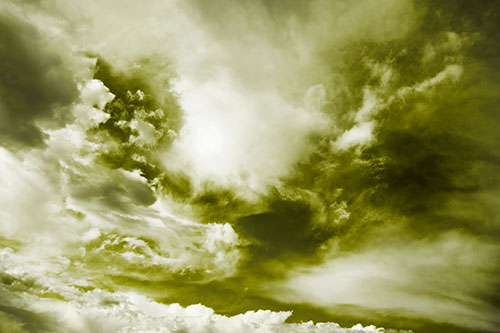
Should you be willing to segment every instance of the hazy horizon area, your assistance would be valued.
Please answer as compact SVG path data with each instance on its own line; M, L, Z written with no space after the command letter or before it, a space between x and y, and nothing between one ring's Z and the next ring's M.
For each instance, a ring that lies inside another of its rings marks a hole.
M0 2L0 332L415 332L500 332L500 1L394 0L157 0L143 1L121 0L7 0Z

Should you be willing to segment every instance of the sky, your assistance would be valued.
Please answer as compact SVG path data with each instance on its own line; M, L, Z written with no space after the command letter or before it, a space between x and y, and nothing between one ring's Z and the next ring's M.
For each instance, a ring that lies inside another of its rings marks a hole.
M309 0L142 0L5 0L0 3L0 332L478 332L500 332L500 25L500 2L492 0Z

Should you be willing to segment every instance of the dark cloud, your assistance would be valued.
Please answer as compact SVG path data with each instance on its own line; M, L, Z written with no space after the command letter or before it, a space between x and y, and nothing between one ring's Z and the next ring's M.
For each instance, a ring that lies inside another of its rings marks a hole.
M20 333L26 332L39 333L60 332L62 331L55 318L49 315L36 313L19 308L2 305L0 303L0 329L5 329L5 332Z
M110 143L114 144L113 148L102 151L98 159L103 164L114 169L139 170L141 174L150 184L154 183L160 190L180 199L184 199L190 196L192 192L189 178L181 172L167 172L161 160L154 154L169 147L182 123L182 112L177 102L176 96L171 92L169 79L155 78L155 71L161 71L168 72L166 65L154 56L142 59L125 71L113 67L103 59L98 58L94 78L101 80L106 87L115 95L114 99L106 104L103 111L109 115L108 119L95 128L90 130L88 134L90 140L106 145ZM134 126L134 122L140 121L154 132L154 137L147 140L142 140L140 130Z
M101 207L105 207L114 211L121 211L125 212L133 210L133 206L148 206L154 203L156 199L154 194L150 187L144 182L129 175L124 174L117 171L111 171L106 177L91 179L74 174L70 175L72 184L72 190L71 194L73 198L87 202L92 202L97 204Z
M374 117L376 124L373 143L358 150L354 149L332 153L328 142L319 140L319 149L309 160L298 164L295 176L287 180L288 185L318 192L325 208L344 202L350 215L342 225L331 220L337 254L354 253L361 248L375 249L383 244L396 244L401 237L411 240L432 239L453 230L480 239L486 244L494 244L500 235L500 211L494 202L500 191L500 135L497 127L500 122L500 72L498 48L500 36L498 3L490 1L482 1L476 6L469 2L433 2L425 6L420 24L413 33L398 41L356 44L328 55L346 57L332 60L332 70L343 78L334 76L330 90L332 102L326 107L340 129L353 127L352 112L363 105L365 89L386 89L385 95L394 96L390 103L382 106ZM449 64L457 64L464 69L458 81L443 79L430 88L398 98L398 92L401 87L417 85L439 75ZM490 297L477 288L462 291L482 305L477 310L471 303L463 306L485 313L485 321L491 330L499 325L487 313L498 310L498 296ZM384 88L381 79L371 74L372 62L389 65L394 79ZM485 278L493 287L500 284L495 272L486 261L474 281ZM450 267L449 276L440 276L443 281L452 281L456 275L467 278L467 261ZM337 82L346 83L343 90L334 90ZM498 254L489 253L490 261L496 261ZM408 322L407 328L417 329L417 324ZM297 248L307 249L301 242L295 241ZM287 235L286 226L281 226L282 234ZM301 220L300 214L295 214L295 222ZM437 293L440 289L437 282L434 287ZM258 230L265 233L264 225Z
M287 180L288 184L321 193L327 206L336 201L346 201L358 217L351 217L352 223L364 223L360 215L373 209L384 213L399 214L422 221L420 216L438 211L451 198L467 196L473 198L499 187L498 170L500 163L499 133L496 129L500 120L499 67L494 61L492 40L498 40L500 31L494 30L495 2L481 2L480 8L471 8L466 4L448 6L443 3L427 8L419 29L405 39L381 44L358 44L344 50L345 60L336 61L333 70L342 76L346 86L328 106L327 111L334 117L339 128L348 128L353 125L349 113L363 105L363 87L378 87L381 83L370 75L370 69L365 60L390 63L391 69L396 74L390 94L396 94L398 87L416 84L435 75L449 63L455 61L463 64L464 72L458 83L446 82L430 91L395 100L377 114L376 141L359 154L353 151L331 153L327 142L319 140L319 149L310 159L297 165L297 174ZM451 30L462 38L463 49L452 51L443 47L443 35ZM434 43L438 54L431 64L422 63L425 43ZM442 228L464 227L467 223L457 220L455 225L442 222ZM469 229L479 231L476 221L470 221ZM334 195L336 189L342 190L340 195ZM473 39L475 34L480 34L478 40ZM469 10L472 15L461 15Z
M64 118L64 115L58 115L57 109L66 106L72 102L76 96L76 86L69 72L64 66L59 56L50 51L47 46L43 44L42 37L35 27L15 17L4 14L0 16L0 75L2 79L0 83L0 135L6 145L38 146L43 144L43 133L35 122L49 119L53 117Z
M296 256L303 256L305 257L313 255L317 246L329 238L328 233L315 230L312 221L314 212L307 202L299 200L295 201L279 197L271 199L268 209L261 213L245 216L238 219L235 224L235 228L238 233L251 241L254 254L257 260L268 258L282 257L282 260L296 260Z
M31 293L34 289L39 291L40 286L30 279L21 279L1 272L0 277L0 332L25 333L27 332L36 333L61 332L57 319L49 313L30 311L15 303L18 299L15 294L20 292L27 293Z
M243 216L253 213L262 209L259 204L249 202L243 198L232 188L219 186L213 183L207 182L188 202L192 207L196 218L203 222L219 222L234 221Z

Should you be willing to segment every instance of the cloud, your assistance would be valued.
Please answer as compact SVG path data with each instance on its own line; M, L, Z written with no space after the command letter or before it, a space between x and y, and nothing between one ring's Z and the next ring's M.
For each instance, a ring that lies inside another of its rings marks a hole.
M365 86L363 96L363 103L359 109L352 113L352 117L354 121L354 126L342 133L336 140L332 142L332 148L336 150L341 151L356 147L366 147L373 143L375 139L375 131L377 124L376 119L378 114L384 109L390 108L392 104L399 103L412 95L419 94L423 96L430 96L441 84L456 84L459 80L463 72L463 67L458 64L450 64L430 78L426 78L422 81L409 86L400 87L395 91L391 83L394 79L394 69L387 65L375 63L368 64L372 72L372 78L380 80L376 86Z
M155 220L156 225L151 224L147 227L131 227L129 235L125 232L118 233L104 230L92 229L84 235L85 241L75 245L80 247L76 254L71 256L73 264L91 276L95 276L98 285L106 285L108 279L122 279L140 287L141 281L169 282L179 279L188 279L200 283L225 278L234 275L242 255L238 249L240 241L230 225L211 224L203 227L194 224L189 227L176 225L175 221ZM99 271L103 264L108 267L107 273L103 274ZM87 237L90 232L94 232L91 237Z
M321 112L327 98L323 84L330 65L316 54L328 48L342 47L345 42L344 38L390 40L401 36L388 32L384 24L399 17L412 17L412 5L408 2L385 1L368 15L365 10L374 4L368 1L361 4L351 5L341 2L336 5L321 1L313 1L305 11L287 15L267 10L266 3L245 3L225 5L223 1L209 7L200 2L194 1L186 5L198 15L201 22L196 22L198 27L204 28L203 41L203 54L179 58L177 62L180 76L185 78L174 85L179 93L181 105L186 112L186 131L181 133L174 155L178 154L196 170L195 177L211 177L224 184L240 186L245 185L258 192L265 192L266 186L276 185L279 178L287 175L294 163L308 157L315 147L309 139L316 134L324 134L331 126L330 120ZM198 132L197 127L210 127L216 130L221 142L217 151L209 154L199 154L191 139ZM412 26L409 22L400 22L399 33ZM183 65L186 59L190 59L189 67ZM226 20L218 20L221 14Z
M498 302L497 260L499 172L498 97L498 6L492 2L441 2L385 0L285 2L253 1L151 1L146 5L133 1L88 1L84 3L50 0L2 3L1 70L15 79L0 83L1 131L0 216L2 319L13 329L30 329L29 321L56 324L64 331L134 331L148 329L188 331L347 331L332 323L297 323L298 319L338 322L347 328L358 322L425 331L496 330Z
M0 85L0 135L6 145L34 147L42 145L44 138L43 132L36 122L53 118L64 118L64 113L61 109L68 106L75 98L77 94L75 82L71 74L65 67L59 55L53 52L41 41L42 35L35 26L16 16L5 13L0 17L1 32L0 37L0 71L2 78Z
M15 333L36 332L51 332L58 331L57 324L53 318L44 314L33 313L24 309L0 305L0 327L2 331Z
M492 275L497 270L494 263L500 249L493 243L487 243L471 236L455 232L450 232L431 239L408 243L402 240L382 246L362 245L360 250L354 253L330 259L318 267L290 272L288 279L282 286L276 286L280 300L300 302L305 301L329 307L334 311L347 304L360 306L387 312L396 311L401 315L422 316L440 322L446 322L460 326L494 331L498 324L493 307L482 300L482 294L496 285ZM447 279L441 279L445 274ZM449 275L450 270L454 275Z
M333 234L329 241L315 244L316 259L325 260L324 264L302 262L288 280L273 282L266 291L284 302L309 302L334 312L353 313L346 304L354 304L357 310L366 309L366 319L397 311L399 316L426 318L438 323L449 323L465 330L483 329L496 332L499 324L494 314L498 307L498 298L485 290L496 290L498 283L494 264L497 260L498 210L488 203L498 190L498 179L494 175L498 170L498 135L489 125L497 123L498 81L497 77L487 73L499 71L493 61L491 41L484 44L472 36L485 33L486 39L498 40L498 33L493 33L475 21L467 32L451 21L464 13L455 11L441 22L428 12L428 22L439 22L437 30L420 28L396 41L389 41L379 48L370 43L344 51L348 54L338 66L338 76L331 81L345 83L345 89L327 88L339 99L326 105L336 124L326 143L308 160L296 166L297 173L286 183L292 188L299 188L305 193L314 191L315 213L323 214L323 223L310 225ZM423 60L422 40L430 41L436 53L431 60ZM341 203L349 214L340 225L334 212ZM277 265L273 263L263 267L273 272ZM413 323L408 326L418 331L419 323ZM277 266L286 275L290 268ZM489 57L481 52L487 46Z
M92 111L97 117L93 120L83 119L63 128L47 131L46 149L35 150L20 157L4 149L0 150L1 162L5 165L0 178L2 186L2 221L1 235L11 240L20 240L24 248L46 246L54 255L63 253L88 274L103 277L100 273L102 263L107 261L110 275L119 275L143 279L147 278L151 268L157 271L155 279L168 280L183 275L199 281L224 278L234 274L240 260L239 239L230 225L223 223L202 224L182 219L170 213L168 205L163 204L147 181L138 170L132 171L109 168L96 162L101 146L86 140L86 133L106 120L102 110L90 107L86 90L82 88L82 103L75 106L75 114ZM97 81L90 81L89 85L99 85L98 94L109 100L109 94ZM40 250L39 260L49 253L44 250ZM31 246L24 241L34 241ZM92 233L98 235L89 238Z
M255 257L261 260L280 258L278 259L284 262L288 260L295 262L298 257L306 258L311 255L320 244L328 239L332 235L327 231L319 232L315 227L315 219L313 207L305 200L282 197L279 195L273 198L268 198L268 207L264 211L259 213L241 217L235 223L235 229L243 237L251 241L250 249Z
M354 146L361 145L367 145L372 141L373 137L373 132L375 125L373 121L371 122L367 122L360 124L358 124L353 127L345 132L336 140L334 144L337 149L344 150Z
M171 82L179 98L180 105L186 113L186 125L176 141L176 145L162 157L168 169L175 172L181 170L189 175L198 189L201 183L216 176L218 183L264 192L290 171L294 163L307 157L315 148L309 140L311 136L328 130L330 122L321 112L327 97L325 92L316 94L312 103L312 90L319 89L327 79L331 65L317 54L331 48L342 48L350 38L357 40L390 40L400 38L412 25L413 7L410 1L386 1L375 6L373 2L367 0L353 6L343 1L333 5L323 1L313 1L305 11L283 14L273 10L268 3L244 3L225 5L223 1L208 7L199 1L177 3L154 2L145 8L130 2L123 6L110 1L106 4L91 2L83 6L62 3L47 5L46 10L53 6L52 15L69 20L71 29L64 30L80 48L84 47L112 62L117 69L126 72L135 68L141 58L155 56L163 57L171 63L170 69L156 68L149 78L156 81L151 85L161 87L158 73L166 73L173 69L178 79ZM197 141L211 141L215 137L217 149L201 147L206 153L200 153ZM203 128L212 128L212 134L198 140ZM140 65L143 71L154 68L154 63ZM79 13L86 13L87 21L81 19ZM142 126L141 139L148 128ZM111 11L113 15L112 20L106 13ZM226 20L218 20L221 14ZM138 16L150 18L145 21ZM127 21L126 27L121 23Z
M9 238L12 237L15 239L26 238L38 233L50 233L50 230L56 229L60 227L60 219L52 219L48 216L54 215L57 211L57 201L61 198L54 190L49 180L45 178L29 167L29 163L23 162L11 153L0 147L0 159L4 166L0 175L0 182L1 186L0 193L2 197L1 212L2 223L1 228L1 234ZM46 199L51 197L51 201Z
M386 330L372 326L355 325L350 329L341 327L334 323L311 323L289 324L284 322L292 312L275 312L267 310L250 311L233 316L217 315L211 308L198 304L183 307L178 304L161 304L135 292L113 292L100 289L86 289L82 287L68 286L65 275L56 274L58 267L53 267L51 272L47 263L33 262L21 273L15 268L28 259L5 248L0 253L5 274L10 274L8 284L4 283L0 284L0 291L9 301L9 305L0 305L0 315L7 320L1 322L3 326L22 332L26 331L43 332L93 332L97 331L116 332L140 332L153 330L159 332L322 332L385 332ZM33 279L30 287L16 298L11 297L16 285L24 280Z
M95 105L99 109L103 109L104 106L114 98L114 94L110 93L108 88L99 80L93 79L85 84L85 85L81 87L81 98L83 103L91 107Z
M326 120L315 110L307 110L289 105L281 97L269 92L263 93L252 93L248 91L239 91L233 87L231 79L215 79L217 80L189 88L189 91L178 90L180 95L180 104L186 112L186 126L180 133L179 139L174 143L173 150L165 155L165 164L170 164L177 159L181 161L180 167L189 172L195 180L211 179L217 183L230 185L247 184L252 190L265 191L266 185L275 183L279 176L284 174L288 167L309 151L307 137L312 131L322 127ZM274 145L266 145L271 141Z

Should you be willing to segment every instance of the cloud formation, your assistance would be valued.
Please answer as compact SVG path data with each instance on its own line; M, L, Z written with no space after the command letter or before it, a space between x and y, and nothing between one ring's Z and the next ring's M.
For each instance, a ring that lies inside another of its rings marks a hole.
M499 78L498 56L500 11L497 2L382 0L336 1L151 1L147 4L126 0L74 2L49 0L41 1L4 1L0 6L0 266L0 331L59 331L300 332L380 332L375 326L428 332L497 331L499 234Z
M2 282L0 293L8 299L8 304L0 306L1 328L16 332L94 332L98 331L117 332L143 332L147 331L168 332L305 332L396 332L372 326L355 325L351 328L343 328L334 323L316 323L311 322L296 324L284 323L292 312L275 312L267 310L250 311L234 316L226 316L215 314L213 310L200 304L196 304L185 307L175 304L163 305L134 292L112 292L100 289L89 288L83 285L67 285L69 276L56 274L67 262L56 260L52 262L36 263L21 255L14 253L11 248L1 249L0 256L2 260ZM83 284L89 281L82 279L72 282ZM18 269L22 264L30 264L24 269ZM20 290L25 292L14 297Z
M65 68L64 63L58 54L51 51L50 46L40 40L43 36L36 27L7 12L3 12L0 21L1 26L0 45L0 75L2 79L0 85L0 134L2 139L7 145L24 146L38 146L43 144L43 133L36 123L44 120L55 121L68 118L68 106L76 98L77 92L75 83L71 73Z
M344 304L354 304L372 309L397 309L401 313L409 312L438 321L443 321L465 327L493 330L498 324L494 308L481 299L481 295L495 287L495 279L491 277L498 271L494 261L498 254L498 249L495 243L486 244L466 235L451 231L434 239L411 243L407 240L394 241L396 244L378 245L375 250L368 244L358 252L345 257L331 258L319 267L291 272L285 288L277 292L282 300L295 301L306 300L334 309ZM453 270L453 275L444 280L440 278Z

